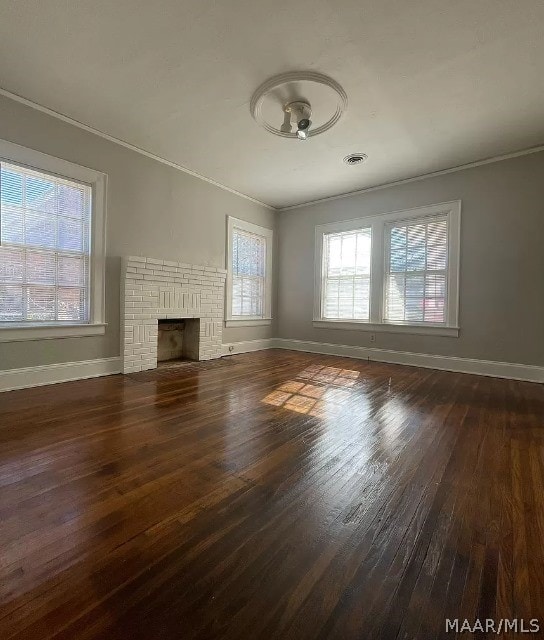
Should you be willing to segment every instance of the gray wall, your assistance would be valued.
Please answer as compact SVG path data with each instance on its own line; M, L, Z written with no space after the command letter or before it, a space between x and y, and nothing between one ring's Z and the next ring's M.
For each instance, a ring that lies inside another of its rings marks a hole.
M319 224L458 199L462 199L460 338L431 337L376 333L376 348L529 364L544 365L544 152L280 213L278 217L274 212L182 172L6 98L0 96L0 138L14 142L109 174L107 236L107 331L106 336L0 344L0 370L114 356L119 355L119 284L120 256L132 254L224 267L225 259L226 215L233 215L273 229L280 218L276 233L274 314L279 320L270 327L224 329L224 343L274 336L350 345L370 345L368 332L322 329L312 327L314 250L314 226Z
M230 193L202 180L158 162L55 118L0 96L0 138L89 167L108 174L106 319L108 324L106 336L6 343L0 343L0 370L115 356L119 355L119 289L120 255L141 255L163 259L221 267L225 267L226 217L232 215L274 229L276 214L271 210ZM224 329L223 342L231 342L270 337L276 328L272 327L251 327Z
M373 347L394 350L536 365L544 365L544 153L540 152L431 178L351 196L281 213L279 227L279 262L278 304L279 312L278 337L348 345L370 346L368 332L316 328L312 327L315 225L459 199L462 200L460 290L460 338L377 333Z

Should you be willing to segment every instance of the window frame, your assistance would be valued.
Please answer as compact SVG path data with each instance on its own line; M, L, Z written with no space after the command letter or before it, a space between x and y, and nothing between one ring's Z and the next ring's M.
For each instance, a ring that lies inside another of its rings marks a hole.
M461 200L384 213L343 221L315 226L315 270L313 327L326 328L379 332L401 333L458 337L459 333L459 290ZM444 323L434 323L402 321L388 321L384 320L387 267L387 259L389 252L386 229L404 222L426 221L436 217L445 217L448 225L447 287L446 310L446 319ZM326 234L357 230L371 226L370 313L370 320L330 319L323 317L324 255L324 238Z
M369 230L370 242L370 252L372 257L373 248L372 245L372 229L370 225L366 225L353 230L345 231L329 231L322 234L322 249L323 253L322 262L321 290L323 291L327 279L327 274L329 266L325 249L326 240L326 236L343 234L353 232L359 232ZM328 318L325 314L325 296L322 295L320 305L320 314L322 319L326 321L342 321L343 319ZM372 279L372 260L371 260L368 273L369 291ZM370 299L369 301L369 320L361 319L353 319L353 322L370 322ZM366 277L368 274L360 274ZM342 276L339 276L339 281Z
M272 321L272 276L273 230L227 215L227 233L226 264L227 274L226 278L225 313L225 327L236 327L270 325ZM232 304L233 294L232 289L233 281L232 264L233 234L235 228L264 238L265 242L265 266L263 312L263 316L232 316Z
M4 342L103 335L105 331L105 293L106 201L107 175L102 173L44 153L0 139L0 161L30 169L46 174L82 183L91 187L91 209L89 271L89 321L84 323L71 321L31 322L0 322L0 342Z

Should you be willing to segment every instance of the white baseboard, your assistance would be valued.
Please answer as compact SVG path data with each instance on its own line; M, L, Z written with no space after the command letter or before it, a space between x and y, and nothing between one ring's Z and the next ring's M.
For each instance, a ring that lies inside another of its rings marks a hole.
M273 348L275 339L271 338L266 339L262 339L222 344L222 355L225 356L238 354L262 350Z
M0 371L0 392L58 383L75 380L121 373L121 359L117 357L84 361L63 363L6 370Z
M495 377L534 382L544 383L544 367L521 364L424 354L327 343L276 338L272 340L274 348L278 348L370 360L388 363L398 364Z
M544 367L529 365L424 354L297 340L274 338L223 344L223 355L231 355L275 348L370 360L387 363L398 364L526 381L544 383ZM115 357L84 361L63 363L0 371L0 392L121 373L121 358Z

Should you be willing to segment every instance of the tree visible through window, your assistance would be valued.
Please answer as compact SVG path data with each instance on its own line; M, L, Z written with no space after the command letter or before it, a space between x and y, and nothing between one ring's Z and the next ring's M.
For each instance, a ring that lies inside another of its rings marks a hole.
M89 292L91 193L90 186L5 162L0 162L0 323L84 323L89 321Z

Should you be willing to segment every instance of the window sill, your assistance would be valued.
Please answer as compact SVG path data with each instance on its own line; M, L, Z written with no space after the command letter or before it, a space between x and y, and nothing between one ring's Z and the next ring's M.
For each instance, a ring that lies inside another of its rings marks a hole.
M374 323L344 320L330 320L320 319L313 321L313 326L317 328L326 328L333 329L354 330L378 333L379 332L419 335L429 335L449 337L459 337L459 327L450 327L442 325L395 324L389 323Z
M18 324L12 326L8 326L0 323L0 342L28 341L32 340L51 339L92 336L105 334L106 324L102 323L74 325L46 325L30 324L26 325Z
M225 320L225 327L230 328L234 327L257 326L264 326L271 325L273 319L269 318L241 318L239 319L229 319Z

